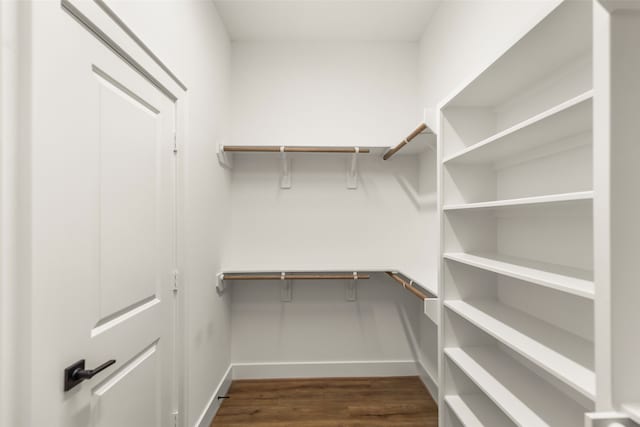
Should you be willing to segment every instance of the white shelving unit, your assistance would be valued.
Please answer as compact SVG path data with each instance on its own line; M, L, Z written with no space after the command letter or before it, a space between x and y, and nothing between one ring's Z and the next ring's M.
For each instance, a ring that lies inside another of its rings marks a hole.
M441 404L447 405L439 421L441 426L583 426L584 413L594 410L597 393L595 381L593 239L593 158L592 3L559 0L557 7L504 53L440 105L440 173L442 256L440 279Z

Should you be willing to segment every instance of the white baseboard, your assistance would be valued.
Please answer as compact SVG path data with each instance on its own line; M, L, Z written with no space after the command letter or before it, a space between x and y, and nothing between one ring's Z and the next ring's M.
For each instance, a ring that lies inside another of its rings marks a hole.
M420 378L432 397L435 402L438 403L438 379L427 370L421 362L417 362L418 368L418 373Z
M211 424L223 400L218 398L218 396L223 396L227 394L232 382L233 374L233 365L230 365L222 379L215 390L203 412L196 423L194 427L209 427Z
M418 368L416 362L412 360L397 360L393 361L348 361L326 362L293 362L271 363L233 363L233 379L265 379L288 378L316 378L347 377L372 377L395 376L411 376L418 375Z

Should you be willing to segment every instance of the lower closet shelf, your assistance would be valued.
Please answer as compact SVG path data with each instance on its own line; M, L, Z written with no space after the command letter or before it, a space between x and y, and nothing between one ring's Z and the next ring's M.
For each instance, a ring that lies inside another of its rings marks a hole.
M593 366L593 343L522 312L510 308L493 300L478 300L466 301L458 300L445 302L445 306L457 314L561 381L580 394L577 397L584 401L591 402L595 400L595 372L584 366Z
M472 347L468 348L445 348L444 352L447 358L454 363L518 426L527 427L577 427L583 425L584 408L501 351L496 347Z
M447 405L465 427L510 427L514 424L504 417L504 415L496 410L495 405L484 396L480 394L463 394L459 395L448 395L443 398Z

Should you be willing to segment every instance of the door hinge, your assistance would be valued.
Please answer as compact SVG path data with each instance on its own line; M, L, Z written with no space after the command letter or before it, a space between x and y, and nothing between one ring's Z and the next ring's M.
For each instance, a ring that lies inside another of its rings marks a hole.
M172 289L174 293L177 293L179 288L178 285L178 280L179 272L178 270L174 270L173 273L173 289Z
M173 140L174 144L173 149L173 153L176 154L178 153L177 140L177 132L174 131L173 136Z
M177 410L172 412L173 422L174 427L178 427L178 419L179 413Z

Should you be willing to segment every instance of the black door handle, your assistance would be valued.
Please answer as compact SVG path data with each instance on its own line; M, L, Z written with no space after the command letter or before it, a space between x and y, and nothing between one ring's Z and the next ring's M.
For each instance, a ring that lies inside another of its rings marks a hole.
M97 374L116 363L116 360L110 360L92 370L85 370L85 360L83 359L65 368L64 374L64 390L65 392L70 390L85 380L93 378Z

